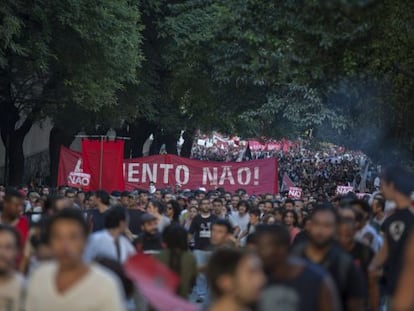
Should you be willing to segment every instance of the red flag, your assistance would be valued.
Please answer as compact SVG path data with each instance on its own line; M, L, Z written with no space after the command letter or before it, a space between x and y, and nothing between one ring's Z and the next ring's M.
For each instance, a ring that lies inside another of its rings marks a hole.
M179 283L179 277L172 271L158 260L151 256L146 254L138 253L128 259L124 266L126 271L131 279L144 284L155 284L159 287L165 288L166 290L171 292L175 292L178 287Z
M84 173L82 167L82 157L80 153L69 149L65 147L61 146L60 151L59 163L58 170L58 176L57 185L59 186L66 185L72 187L84 189L88 189L90 181L90 174Z
M159 311L169 311L173 310L188 311L199 311L198 306L187 301L167 291L152 284L144 284L135 282L136 286L139 288L139 292L148 300L149 304Z
M82 151L83 171L86 173L91 175L90 190L104 189L108 191L119 190L123 190L125 186L124 182L123 169L124 141L120 140L116 141L96 140L90 140L86 139L82 141Z
M124 265L124 268L128 276L138 288L140 293L144 296L155 309L161 311L179 310L186 311L194 311L198 310L197 306L190 303L174 294L179 284L179 277L166 266L150 255L138 254L137 255L130 257Z
M280 191L288 191L290 187L295 187L295 185L288 175L287 174L286 172L283 176L282 185L282 190Z

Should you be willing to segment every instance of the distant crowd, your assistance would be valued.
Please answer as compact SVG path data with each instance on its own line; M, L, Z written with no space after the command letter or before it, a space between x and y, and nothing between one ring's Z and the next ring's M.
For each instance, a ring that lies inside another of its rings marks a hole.
M251 195L241 188L232 194L221 188L212 191L181 189L178 184L174 189L158 189L152 184L146 189L107 192L103 190L86 192L68 187L36 187L0 188L0 310L136 310L157 309L146 291L142 291L124 270L124 264L139 254L145 254L163 264L180 277L180 282L175 291L176 297L202 308L212 310L340 310L412 310L414 303L410 289L414 287L412 275L414 256L412 248L414 241L414 218L411 196L414 186L412 174L400 167L393 167L383 170L377 189L368 193L360 200L354 192L338 196L331 189L337 182L354 181L358 163L342 159L341 164L323 161L297 161L293 157L279 164L282 171L286 169L294 182L305 189L301 198L290 199L287 191L276 194Z

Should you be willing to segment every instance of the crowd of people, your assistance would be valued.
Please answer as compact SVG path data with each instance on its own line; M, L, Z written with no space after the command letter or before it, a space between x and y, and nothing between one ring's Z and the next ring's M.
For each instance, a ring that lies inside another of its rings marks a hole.
M337 166L333 163L310 161L308 166L291 166L292 179L300 185L308 185L301 198L293 200L284 192L277 194L250 195L242 188L232 194L219 187L215 191L170 189L149 189L107 192L103 190L87 192L67 187L9 188L0 187L0 310L16 311L77 310L152 310L145 296L140 294L123 269L126 262L137 254L145 254L161 262L181 279L175 295L196 304L200 309L216 311L249 310L315 311L334 310L408 311L414 309L414 273L414 213L411 196L414 186L414 179L410 172L400 167L391 167L383 170L377 189L361 199L353 192L339 196L331 191L332 183L344 178L355 179L352 163ZM316 179L318 186L311 186Z
M211 144L198 144L196 139L193 145L192 152L192 158L200 160L221 161L239 161L260 159L277 158L279 167L279 181L283 181L284 173L288 176L296 186L301 188L305 191L305 195L309 196L313 193L322 192L334 195L337 185L350 185L360 192L372 192L379 189L378 167L370 162L366 155L361 152L347 150L343 147L330 144L319 144L317 147L313 146L310 140L303 140L295 142L290 141L286 141L289 148L268 150L268 148L258 149L250 149L248 141L235 143L230 140L231 143L224 144L218 139L210 138ZM204 138L202 142L208 142Z

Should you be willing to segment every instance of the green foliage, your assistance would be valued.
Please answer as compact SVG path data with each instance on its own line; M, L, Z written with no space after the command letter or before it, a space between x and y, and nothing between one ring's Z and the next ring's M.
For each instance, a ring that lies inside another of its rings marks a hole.
M311 128L319 140L328 140L361 149L378 157L381 144L395 142L392 148L414 150L413 103L414 93L414 38L412 29L414 18L414 0L284 0L270 1L248 0L148 0L134 1L95 0L17 1L5 0L1 8L0 45L1 104L13 102L16 113L29 116L36 120L49 115L62 124L68 123L70 110L78 114L74 127L91 128L95 125L111 126L144 119L161 131L177 133L182 129L220 130L250 136L260 135L296 137Z
M10 183L20 183L22 179L24 162L22 145L24 137L30 129L33 123L49 117L61 126L69 125L71 132L90 126L93 121L97 122L105 114L103 122L107 122L110 117L113 124L123 117L117 112L127 109L119 109L118 94L128 84L138 83L137 71L143 60L141 48L143 28L140 19L140 13L137 5L125 0L62 0L46 1L3 0L0 9L0 133L9 155Z
M125 83L136 83L136 73L143 59L140 47L142 39L139 9L125 1L101 0L63 0L59 1L7 1L1 10L2 20L0 35L0 74L5 78L3 88L14 88L17 92L8 98L30 117L34 102L39 111L43 111L48 115L58 113L63 104L78 105L89 111L98 111L103 107L117 104L117 92L123 88Z
M413 87L413 41L412 28L414 16L414 2L407 0L340 0L334 1L312 0L267 1L245 0L196 1L189 0L170 5L169 15L161 23L161 35L168 40L167 66L176 73L174 83L189 91L190 97L186 111L195 111L202 106L194 90L198 81L203 81L206 102L209 107L219 108L218 113L208 111L210 128L229 128L246 135L295 136L312 127L319 139L327 139L378 155L378 149L381 144L393 140L399 143L392 148L414 148L412 119L414 111L411 102ZM194 81L191 86L181 81Z

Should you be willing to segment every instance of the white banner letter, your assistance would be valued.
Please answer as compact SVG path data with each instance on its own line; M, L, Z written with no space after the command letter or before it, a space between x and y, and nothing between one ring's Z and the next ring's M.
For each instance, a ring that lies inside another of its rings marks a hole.
M250 184L251 178L251 172L250 168L246 167L242 167L244 168L239 168L237 172L237 180L240 185L246 185ZM244 172L246 176L244 180L243 181L242 175Z
M202 185L210 184L211 185L217 185L218 175L218 168L216 167L213 168L213 172L212 173L208 167L204 167L203 170Z
M128 166L128 182L134 182L139 183L139 179L138 176L140 172L139 173L139 168L140 164L138 163L129 163ZM136 174L136 178L135 176ZM137 169L134 169L135 168Z
M165 184L169 184L169 177L168 179L169 174L169 170L173 168L173 165L171 164L160 164L160 169L163 169L164 170L163 179L163 183Z
M178 165L176 168L175 175L176 183L183 185L187 184L189 180L189 169L187 166L183 165ZM183 179L181 179L181 171L183 171Z
M230 185L234 185L235 183L235 182L234 178L232 174L231 167L229 166L225 166L223 167L223 171L222 173L219 181L219 185L224 185L225 180L228 179Z

